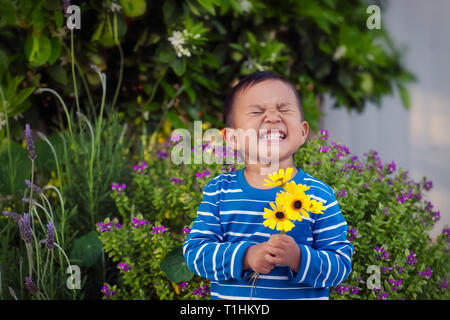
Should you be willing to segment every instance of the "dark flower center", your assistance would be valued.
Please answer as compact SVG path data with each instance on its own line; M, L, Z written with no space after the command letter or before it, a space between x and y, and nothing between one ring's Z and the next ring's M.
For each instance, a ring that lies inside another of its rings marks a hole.
M297 200L293 203L293 207L296 209L300 209L302 206L302 202L298 200Z
M284 218L284 213L282 212L276 212L275 216L276 216L277 219L281 219Z

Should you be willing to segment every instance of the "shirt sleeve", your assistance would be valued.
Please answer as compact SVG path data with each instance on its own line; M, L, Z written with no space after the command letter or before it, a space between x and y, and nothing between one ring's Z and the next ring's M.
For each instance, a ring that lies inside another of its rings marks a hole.
M353 252L353 245L347 239L347 224L342 214L334 193L331 189L331 195L325 205L326 209L323 214L316 214L314 223L312 228L313 240L312 246L306 245L299 245L301 253L299 270L297 274L291 271L291 282L300 284L309 287L333 287L343 282L347 277L351 270L351 259Z
M223 241L223 231L220 222L220 217L218 208L220 192L217 188L211 187L208 183L203 190L203 198L198 208L197 215L190 232L183 246L183 252L188 268L196 274L202 277L217 281L235 279L242 280L247 277L249 271L243 272L243 258L249 246L254 244L246 241L234 242L227 242Z

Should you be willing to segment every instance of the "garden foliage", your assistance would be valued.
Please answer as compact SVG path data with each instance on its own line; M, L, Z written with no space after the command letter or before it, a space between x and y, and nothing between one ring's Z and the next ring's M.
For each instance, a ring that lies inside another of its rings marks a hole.
M404 169L398 168L395 162L383 163L375 150L370 151L361 158L351 154L347 146L329 140L328 132L323 130L320 135L301 147L294 157L297 166L333 187L337 199L349 226L347 236L354 246L355 250L352 260L352 271L345 282L332 290L331 299L442 299L448 296L449 229L445 228L433 243L428 233L441 215L426 198L426 194L432 187L432 182L427 180L414 181ZM121 276L123 285L117 287L117 296L132 298L152 297L157 298L190 298L188 289L197 293L200 279L196 278L191 282L192 274L182 265L179 270L162 272L165 258L172 248L181 246L201 200L201 188L213 177L220 173L242 168L242 164L228 167L222 164L205 165L201 167L190 165L173 166L170 162L171 147L176 143L170 141L161 145L149 162L140 162L134 166L134 177L131 185L117 191L117 187L113 186L112 194L126 223L117 225L117 221L113 222L110 228L101 231L101 239L108 254L117 262L125 262L133 267ZM225 150L205 142L194 147L195 152L212 153L217 147L219 155ZM171 288L169 279L174 276L173 272L178 272L178 287ZM151 283L151 277L159 277L150 287L138 285L142 283ZM145 199L140 192L146 189L152 190ZM142 272L142 266L150 266L152 272ZM167 231L161 232L161 225L170 226ZM180 293L180 286L187 288L185 293ZM176 253L169 260L175 264ZM110 223L109 218L98 226ZM379 270L379 277L374 273L373 268ZM165 284L157 289L162 280ZM139 288L146 294L138 293ZM134 275L133 266L137 270Z

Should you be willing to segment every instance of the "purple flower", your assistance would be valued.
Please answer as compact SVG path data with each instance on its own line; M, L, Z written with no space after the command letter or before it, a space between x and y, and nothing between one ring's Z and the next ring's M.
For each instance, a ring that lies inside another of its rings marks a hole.
M118 266L121 271L123 272L127 272L131 270L132 268L129 264L128 266L126 262L120 262Z
M179 134L175 135L171 135L169 138L169 141L172 142L176 142L181 140L182 138L183 137Z
M32 138L32 134L31 132L30 125L28 124L26 124L24 134L26 142L26 149L28 153L30 159L32 160L36 159L35 147L34 142Z
M121 195L122 191L126 188L126 184L124 183L121 184L117 183L112 183L111 188L111 189L116 191L117 193L117 195Z
M445 237L446 235L447 241L449 244L450 242L450 229L448 228L443 228L442 233Z
M196 172L196 174L195 175L197 180L200 179L204 178L205 177L209 177L210 173L209 170L207 170L203 172Z
M205 285L200 286L196 289L194 289L192 293L196 296L204 297L210 294L210 289Z
M342 285L338 285L337 287L336 285L336 290L339 295L341 296L346 292L348 291L348 287Z
M115 296L116 292L111 290L111 288L109 286L105 284L102 288L101 291L104 297L111 298L114 294Z
M55 245L54 240L54 226L53 222L50 221L49 224L45 225L47 226L47 239L41 240L40 243L45 245L48 250L50 250L54 249Z
M138 228L142 226L146 225L150 222L147 220L143 219L139 219L135 217L133 217L132 220L132 227L134 228Z
M430 181L426 181L426 179L423 184L424 188L428 191L429 190L433 187L433 184L431 180Z
M138 173L143 173L144 170L147 169L147 163L144 161L141 162L137 164L138 165L133 166L133 170Z
M67 10L70 5L71 5L70 0L62 0L63 4L64 14L66 18L70 17L70 11L68 12Z
M400 289L402 285L402 281L401 279L399 280L395 280L391 278L389 278L389 282L392 286L393 284L392 291L396 291L399 287Z
M388 293L386 292L381 292L377 297L378 300L384 300L388 297Z
M191 229L189 228L184 228L182 229L183 233L189 234L191 231Z
M394 161L391 162L391 163L387 165L387 172L388 174L392 174L396 169L396 165Z
M423 276L427 278L428 280L432 275L432 270L427 264L425 271L421 272L422 271L417 271L417 272L419 276Z
M15 222L19 222L22 217L20 214L14 212L4 211L3 210L3 215L7 216L14 220Z
M403 191L401 191L401 194L396 198L397 200L398 201L402 203L404 203L405 199L406 199L405 195Z
M378 255L377 259L387 260L389 259L389 255L388 250L383 247L379 248L381 247L376 247L376 251L380 253L380 255Z
M437 287L440 288L441 290L445 290L447 288L448 284L448 278L442 278L441 281L440 285Z
M345 197L347 193L345 189L343 187L337 194L337 196L341 197Z
M389 214L389 210L388 212L389 207L387 206L385 206L382 211L383 214L388 215Z
M156 156L157 156L159 160L163 160L167 158L168 157L168 153L166 151L162 151L158 150L156 152Z
M351 286L350 289L349 293L353 296L354 295L359 295L359 290L362 288Z
M184 183L184 180L183 179L175 178L171 177L170 180L172 182L175 184L180 184Z
M26 185L34 191L32 192L35 192L39 194L42 194L42 189L38 186L30 181L31 180L26 179L25 182Z
M330 147L326 146L324 147L319 147L318 151L323 153L327 153L330 149Z
M413 265L418 262L417 261L416 254L414 252L410 250L410 254L408 255L408 259L407 264L409 265Z
M31 277L25 277L25 285L26 287L31 293L36 294L39 290L35 283L34 282Z
M181 291L185 291L187 287L187 285L188 285L186 281L182 281L179 285L179 289L180 287Z
M162 226L157 227L159 226L153 226L152 229L153 227L152 233L154 234L161 233L165 233L167 230L166 231L164 225L160 225Z
M349 232L350 233L349 238L348 236L349 241L354 241L354 239L356 239L358 235L358 230L354 228L351 228Z
M322 129L320 129L319 139L326 140L328 139L329 135L329 134L328 130Z
M32 231L30 223L29 214L27 213L25 213L23 217L18 221L19 228L21 236L25 243L32 243Z
M108 222L99 222L97 223L97 227L99 232L107 232L111 231L111 227L116 227L114 228L121 229L122 227L123 226L116 221L117 220L110 221L104 220Z
M440 220L440 211L434 211L436 212L432 212L432 217L431 217L434 222L436 222Z

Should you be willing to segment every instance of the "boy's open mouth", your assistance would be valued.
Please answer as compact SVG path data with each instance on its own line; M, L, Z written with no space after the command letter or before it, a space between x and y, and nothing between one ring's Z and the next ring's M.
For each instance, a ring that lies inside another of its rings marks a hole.
M269 129L265 130L263 129L259 131L261 132L258 139L265 141L273 141L277 140L279 141L283 141L287 138L287 134L283 131L282 130L274 129L273 130Z

